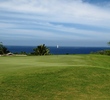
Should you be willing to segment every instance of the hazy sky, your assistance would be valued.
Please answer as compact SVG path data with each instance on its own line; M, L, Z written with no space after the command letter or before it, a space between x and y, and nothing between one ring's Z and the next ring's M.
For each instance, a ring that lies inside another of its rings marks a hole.
M3 44L8 45L34 45L45 44L49 46L61 45L62 46L107 46L107 42L110 41L110 0L0 0L0 42L3 42Z

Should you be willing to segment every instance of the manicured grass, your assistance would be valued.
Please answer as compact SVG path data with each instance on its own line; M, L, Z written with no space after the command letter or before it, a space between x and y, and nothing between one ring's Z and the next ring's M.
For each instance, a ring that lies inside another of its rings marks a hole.
M0 57L0 100L110 100L110 56L94 55L61 55L57 56L56 55L52 56L35 56L15 57Z

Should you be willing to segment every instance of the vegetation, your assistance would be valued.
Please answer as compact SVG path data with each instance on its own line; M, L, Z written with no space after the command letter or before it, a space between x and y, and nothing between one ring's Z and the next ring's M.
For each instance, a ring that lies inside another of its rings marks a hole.
M99 51L90 53L92 54L96 54L105 55L109 55L110 57L110 50L103 50Z
M36 46L38 47L33 49L34 52L31 54L38 55L49 55L50 50L49 52L49 50L45 45L45 44L42 45Z
M110 50L100 50L102 51L92 52L90 53L93 54L98 54L105 55L109 55L110 57ZM108 42L108 45L110 45L110 42Z
M8 49L1 43L3 42L0 42L0 54L5 54L9 53Z
M56 56L51 55L53 56L32 56L18 57L14 56L10 57L0 57L0 100L110 100L110 56L102 55L62 55Z
M110 45L110 41L109 40L108 45Z

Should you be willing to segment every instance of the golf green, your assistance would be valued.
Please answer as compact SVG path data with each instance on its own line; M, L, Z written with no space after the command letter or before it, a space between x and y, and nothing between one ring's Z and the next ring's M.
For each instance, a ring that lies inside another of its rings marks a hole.
M61 55L41 56L14 56L0 57L0 100L110 100L110 56L98 55L94 55L90 54L92 55Z

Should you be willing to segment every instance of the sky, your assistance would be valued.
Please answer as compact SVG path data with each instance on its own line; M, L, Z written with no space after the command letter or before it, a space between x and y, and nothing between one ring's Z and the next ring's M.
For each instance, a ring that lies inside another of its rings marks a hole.
M55 45L64 46L88 46L103 47L108 46L107 43L110 39L110 0L0 0L0 42L1 42L5 45L17 45L34 46L42 44L44 44L48 46L57 46Z

